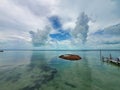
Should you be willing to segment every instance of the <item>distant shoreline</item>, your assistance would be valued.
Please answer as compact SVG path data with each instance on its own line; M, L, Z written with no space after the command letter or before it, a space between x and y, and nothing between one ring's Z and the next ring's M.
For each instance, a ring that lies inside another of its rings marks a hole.
M0 49L0 50L7 51L120 51L120 49L77 49L79 50L73 49L55 49L57 50L53 49L47 49L49 50L45 49L47 50L39 49Z

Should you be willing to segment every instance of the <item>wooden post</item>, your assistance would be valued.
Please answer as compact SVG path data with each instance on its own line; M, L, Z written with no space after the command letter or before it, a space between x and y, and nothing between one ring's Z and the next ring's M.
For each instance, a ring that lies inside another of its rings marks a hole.
M100 60L102 60L101 57L101 49L100 52Z
M112 56L110 52L110 59L112 59Z

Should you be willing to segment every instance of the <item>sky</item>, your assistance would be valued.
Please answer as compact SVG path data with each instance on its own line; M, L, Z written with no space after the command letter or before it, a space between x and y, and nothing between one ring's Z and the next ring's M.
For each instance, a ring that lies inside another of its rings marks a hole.
M120 0L0 0L0 49L120 49L120 10L119 12L120 4Z

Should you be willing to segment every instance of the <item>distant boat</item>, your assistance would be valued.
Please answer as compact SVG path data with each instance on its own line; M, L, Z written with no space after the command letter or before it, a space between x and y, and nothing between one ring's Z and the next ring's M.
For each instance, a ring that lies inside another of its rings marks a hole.
M0 50L0 52L5 52L2 50Z

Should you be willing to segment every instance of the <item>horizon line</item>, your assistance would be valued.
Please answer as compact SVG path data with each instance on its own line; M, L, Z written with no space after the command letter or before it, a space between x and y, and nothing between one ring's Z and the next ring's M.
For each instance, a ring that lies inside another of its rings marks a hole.
M0 50L7 51L120 51L120 49L0 49Z

